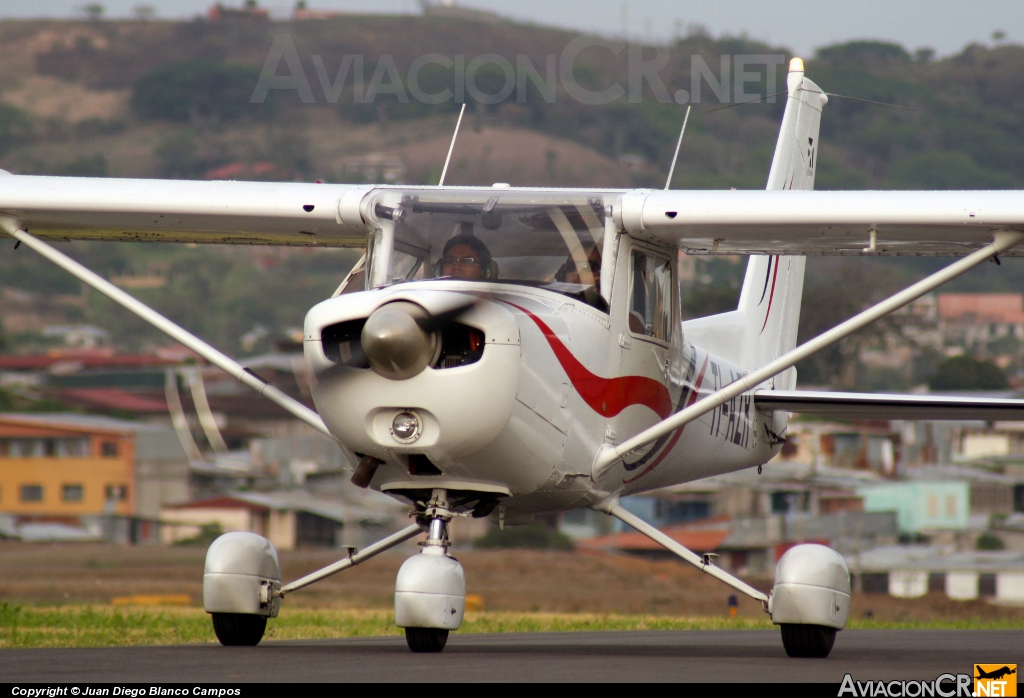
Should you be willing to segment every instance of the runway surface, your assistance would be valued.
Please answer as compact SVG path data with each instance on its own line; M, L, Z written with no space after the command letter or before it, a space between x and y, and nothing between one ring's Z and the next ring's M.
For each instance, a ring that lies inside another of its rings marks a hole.
M417 681L523 681L692 681L715 682L807 681L839 683L846 672L858 680L933 679L943 673L972 673L974 663L1012 663L1024 660L1024 631L848 630L840 633L830 658L821 660L787 658L777 631L671 631L452 635L444 652L439 655L411 654L402 637L312 641L268 642L253 648L227 648L216 645L192 645L93 649L24 649L0 651L0 682L110 682L204 682Z

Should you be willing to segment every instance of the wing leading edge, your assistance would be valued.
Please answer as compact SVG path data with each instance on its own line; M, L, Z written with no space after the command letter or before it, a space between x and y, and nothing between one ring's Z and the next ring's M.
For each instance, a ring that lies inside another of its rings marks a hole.
M802 391L778 391L762 390L754 393L754 405L762 411L785 411L837 419L903 419L1013 421L1024 421L1024 400L926 395L904 395L857 393Z

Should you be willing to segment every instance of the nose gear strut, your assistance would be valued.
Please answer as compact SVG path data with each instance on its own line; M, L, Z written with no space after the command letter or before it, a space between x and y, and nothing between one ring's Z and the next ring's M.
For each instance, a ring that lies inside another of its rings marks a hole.
M425 548L440 548L441 554L447 554L447 550L450 545L447 523L454 517L450 510L446 489L434 489L430 499L423 514L428 523L428 539L420 544Z

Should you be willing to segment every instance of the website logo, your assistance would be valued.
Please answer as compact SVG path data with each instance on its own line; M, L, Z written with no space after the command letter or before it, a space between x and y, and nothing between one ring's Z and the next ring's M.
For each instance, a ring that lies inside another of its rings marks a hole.
M1002 697L1017 696L1017 664L974 664L974 686L973 697L984 697L997 696Z

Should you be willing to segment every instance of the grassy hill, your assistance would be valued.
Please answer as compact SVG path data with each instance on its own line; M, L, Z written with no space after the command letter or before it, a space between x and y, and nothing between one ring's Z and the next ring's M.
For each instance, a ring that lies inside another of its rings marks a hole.
M560 56L575 35L565 31L508 22L483 23L429 16L350 16L327 20L280 23L263 21L107 22L11 21L0 23L0 75L4 108L0 116L0 163L19 172L77 172L115 176L199 176L228 162L272 161L278 177L347 179L341 159L376 152L404 155L414 143L423 152L422 140L448 140L458 102L427 106L414 99L403 105L383 88L372 104L357 104L350 74L334 105L328 102L316 69L316 58L332 83L346 55L362 56L365 83L388 56L403 79L416 58L430 53L471 61L486 54L502 56L515 65L522 55L543 75L547 56ZM823 48L807 60L807 73L829 92L909 107L900 109L833 97L823 120L820 188L1021 187L1024 175L1024 46L968 47L956 56L934 61L926 51L913 56L895 44L857 42ZM682 114L680 105L660 103L646 82L640 104L626 96L604 106L589 106L571 98L561 83L551 104L528 81L526 94L515 92L497 104L471 103L471 127L494 129L487 168L471 157L455 163L452 182L492 183L491 168L516 157L517 184L600 185L661 183L668 165ZM763 187L783 102L752 104L708 113L718 102L706 81L682 151L676 187ZM698 55L718 75L720 57L765 54L790 58L788 49L745 40L695 34L670 47L667 65L659 73L669 93L691 88L692 58ZM301 104L294 92L272 91L269 105L246 103L274 39L287 33L309 81L314 104ZM589 90L629 84L628 52L589 48L574 63L576 80ZM418 73L425 90L433 93L454 84L453 70L430 64ZM590 171L566 165L568 140L604 156ZM497 92L505 77L494 64L476 70L476 83L484 92ZM424 166L412 152L405 180L426 182L439 174L440 162ZM516 137L505 143L505 130L537 132L536 155L523 161ZM191 92L180 84L213 65L235 76L215 75ZM767 90L766 69L754 67L760 79L745 86L749 95ZM779 63L773 84L784 87L784 64ZM633 155L628 167L619 162L623 155Z
M523 55L543 76L548 56L560 56L576 35L566 31L505 21L481 22L429 15L420 17L348 16L328 20L281 23L264 21L112 22L0 21L0 167L14 172L84 176L376 181L387 171L397 182L436 183L459 105L456 99L435 106L382 93L371 105L357 102L351 76L333 101L318 74L321 65L329 89L346 56L363 56L365 86L388 59L402 77L417 58L433 52L471 65L474 58L495 53L516 65ZM1024 188L1024 46L974 46L943 60L886 43L856 42L823 48L806 59L808 75L834 96L824 112L818 188ZM550 102L529 82L520 102L516 91L495 105L468 99L470 107L448 176L448 183L560 186L663 186L684 107L660 101L648 82L639 101L624 97L596 107L571 99L562 83ZM139 295L229 351L240 351L240 336L259 323L276 333L300 324L306 308L331 292L354 257L350 253L313 250L279 256L245 250L98 244L69 245L74 254L105 274L145 272L156 260L169 264L169 283ZM701 102L694 107L673 185L678 188L763 188L784 104L745 104L723 110L705 80ZM878 295L925 273L936 261L812 260L809 271L804 327L828 326ZM690 88L696 56L718 73L721 56L765 54L780 57L772 77L761 67L746 93L783 89L788 49L746 40L697 33L669 47L668 62L659 74L670 94ZM248 101L275 38L287 33L309 82L314 103L303 103L296 92L275 90L263 105ZM75 293L78 285L27 252L0 248L0 285L42 294ZM734 303L742 264L701 261L703 282L689 292L690 313L715 312ZM591 47L577 56L574 78L588 90L629 84L628 52ZM138 347L159 338L102 300L91 299L84 309L69 312L68 320L101 323L124 345ZM960 281L959 288L1024 290L1022 265L1011 262ZM454 71L434 63L420 71L421 86L434 93L454 84ZM490 63L476 71L476 84L493 95L505 81L502 71ZM835 299L835 277L847 279L843 298ZM655 56L653 47L640 48L645 61ZM897 104L900 109L858 100Z

